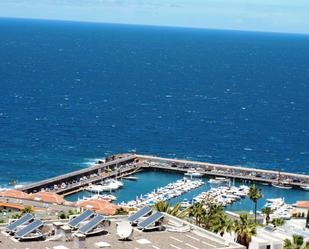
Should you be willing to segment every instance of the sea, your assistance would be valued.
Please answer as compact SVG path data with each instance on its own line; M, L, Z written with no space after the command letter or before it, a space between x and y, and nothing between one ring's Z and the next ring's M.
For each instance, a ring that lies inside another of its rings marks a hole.
M2 18L0 25L0 187L7 187L11 181L16 180L18 184L26 184L89 166L98 159L116 153L132 152L183 159L309 174L309 35L281 34L165 27L16 19ZM175 175L166 175L166 182L174 181ZM138 187L148 192L146 181ZM155 182L162 176L152 175ZM130 183L135 190L137 185Z

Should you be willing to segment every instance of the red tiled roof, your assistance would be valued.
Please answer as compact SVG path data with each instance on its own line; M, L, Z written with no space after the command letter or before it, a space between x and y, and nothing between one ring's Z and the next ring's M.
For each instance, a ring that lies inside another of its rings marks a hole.
M29 197L29 195L28 194L21 191L16 190L12 189L8 189L6 190L5 190L1 192L0 191L0 196L5 197L20 198L24 199L28 199Z
M0 207L14 208L19 210L23 210L26 206L18 204L12 203L8 203L0 202ZM34 211L42 210L44 209L33 208Z
M79 202L76 205L80 207L85 209L89 209L105 215L112 215L116 212L115 211L120 207L114 204L113 204L106 200L87 200Z
M31 199L41 201L50 203L54 203L61 204L65 202L63 196L53 193L49 192L45 192L41 191L42 192L35 193L30 195L30 197Z
M295 206L299 208L305 208L309 209L309 201L300 201L296 202L296 205Z

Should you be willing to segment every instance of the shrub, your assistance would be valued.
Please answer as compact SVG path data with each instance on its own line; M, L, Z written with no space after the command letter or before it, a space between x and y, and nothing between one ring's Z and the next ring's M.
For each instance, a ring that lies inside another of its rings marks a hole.
M17 213L15 215L14 213L11 217L13 218L11 219L17 219L21 218L22 214L21 213Z
M114 214L115 215L127 215L128 213L128 211L121 207L119 208L117 208Z
M66 219L67 217L66 213L65 212L61 212L59 215L59 218L62 219Z

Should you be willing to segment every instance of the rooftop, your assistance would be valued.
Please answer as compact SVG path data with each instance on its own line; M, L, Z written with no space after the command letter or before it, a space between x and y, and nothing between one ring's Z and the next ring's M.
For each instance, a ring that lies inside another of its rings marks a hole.
M78 202L77 203L76 205L80 207L85 209L89 209L98 213L105 215L111 215L115 214L116 210L120 207L106 200L100 199L89 199L91 200L86 200Z
M167 229L163 231L155 231L143 232L134 227L134 234L132 240L126 241L120 241L116 231L116 224L121 220L113 218L111 224L111 226L106 228L107 234L89 237L86 238L86 249L99 248L95 243L104 242L111 246L107 248L127 249L131 248L146 249L203 249L213 249L217 248L224 249L243 249L243 247L233 242L228 242L218 235L208 232L193 225L191 225L191 230L182 232L172 231ZM0 247L22 249L26 248L37 249L53 249L54 247L62 245L68 248L73 248L73 242L51 241L22 242L18 242L1 233L0 236ZM168 221L179 222L185 225L184 223L185 222L173 217L167 216Z
M9 197L18 198L25 199L29 198L29 195L21 191L12 189L8 189L6 190L5 190L1 192L0 191L0 196L5 197Z
M304 208L309 209L309 201L299 201L297 202L296 202L295 206L299 208Z
M11 208L21 210L25 209L26 206L21 204L9 203L0 202L0 207L9 208ZM34 211L39 211L42 209L34 208Z

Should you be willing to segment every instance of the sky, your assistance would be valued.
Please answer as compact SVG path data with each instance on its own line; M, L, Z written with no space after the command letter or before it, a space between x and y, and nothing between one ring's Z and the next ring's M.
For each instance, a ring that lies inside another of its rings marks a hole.
M115 23L189 27L217 29L225 29L290 33L302 33L309 34L309 0L0 0L0 17L31 18L40 19L63 20Z

